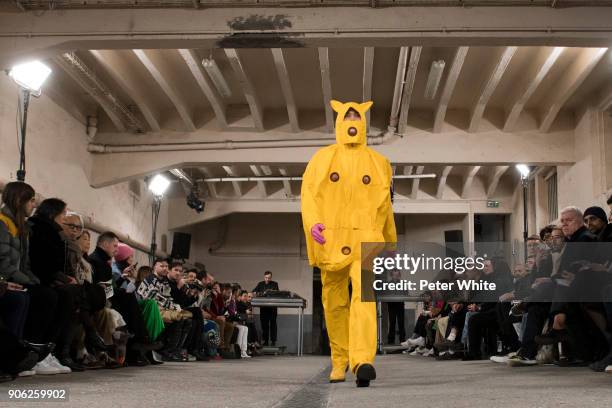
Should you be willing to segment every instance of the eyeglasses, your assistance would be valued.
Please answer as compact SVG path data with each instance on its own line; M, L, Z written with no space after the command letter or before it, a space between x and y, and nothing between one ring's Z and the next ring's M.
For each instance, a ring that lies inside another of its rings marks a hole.
M70 229L70 230L79 231L82 229L82 226L80 225L68 223L64 223L64 225Z

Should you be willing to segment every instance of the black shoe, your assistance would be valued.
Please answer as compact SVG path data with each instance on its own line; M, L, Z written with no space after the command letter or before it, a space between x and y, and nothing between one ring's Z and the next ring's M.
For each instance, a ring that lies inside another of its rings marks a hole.
M134 353L129 353L129 356L127 360L127 365L130 366L134 366L141 367L150 365L149 361L142 352L132 352Z
M553 345L563 341L565 341L570 337L566 329L560 330L552 329L547 333L543 335L535 336L535 342L540 345Z
M575 358L567 357L562 357L558 359L560 360L553 361L553 365L554 364L560 367L585 367L589 365L589 363L583 360Z
M93 353L97 351L108 351L108 346L105 344L103 339L95 332L90 332L86 337L85 342L85 346L87 350Z
M15 370L18 373L24 371L29 371L38 363L39 359L39 354L34 351L28 351L26 355L22 360L17 363Z
M149 361L151 364L152 365L159 365L163 364L163 360L158 360L155 356L153 352L154 351L149 351L146 356Z
M164 354L162 358L164 362L186 362L189 360L179 352L173 352L175 353L170 353Z
M481 357L477 356L474 356L472 355L467 354L460 360L465 361L474 361L481 360Z
M22 343L25 348L38 354L38 360L39 362L45 359L55 348L55 344L51 342L49 343L31 343L26 341L22 341Z
M599 372L604 372L607 366L612 365L612 353L611 353L607 355L607 356L600 360L592 363L588 366L594 371Z
M7 382L14 380L14 378L12 375L2 372L0 372L0 383Z
M57 356L57 358L61 365L69 367L73 372L80 372L85 371L85 367L82 365L73 360L71 357L67 356L63 356L61 357Z
M210 359L204 352L198 351L193 351L189 353L196 357L196 361L210 361Z
M356 383L357 387L369 387L370 381L376 379L376 372L373 366L369 363L359 364L355 373L356 379Z

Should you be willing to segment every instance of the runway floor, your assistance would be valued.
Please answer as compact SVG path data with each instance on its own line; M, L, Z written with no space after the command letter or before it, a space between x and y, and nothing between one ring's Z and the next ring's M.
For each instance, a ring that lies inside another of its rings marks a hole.
M266 407L280 408L341 407L488 407L610 407L612 403L612 375L592 372L587 368L560 368L553 366L513 368L488 362L437 361L432 358L395 354L378 357L376 364L378 379L368 388L356 389L353 376L349 374L345 383L328 384L329 359L321 356L306 356L302 358L284 356L211 362L171 363L153 367L91 371L83 373L25 378L13 382L0 384L0 406L64 406L93 408L106 407ZM37 389L66 388L70 399L65 403L48 402L20 404L7 401L8 389Z

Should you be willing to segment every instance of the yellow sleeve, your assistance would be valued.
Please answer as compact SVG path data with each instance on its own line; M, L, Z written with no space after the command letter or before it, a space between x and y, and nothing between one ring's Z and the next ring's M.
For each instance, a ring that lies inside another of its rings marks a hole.
M391 200L389 198L386 208L386 212L387 212L385 224L383 228L383 235L386 242L397 242L397 235L392 206ZM387 169L387 173L390 181L390 185L392 185L392 170L390 165L387 161L386 165Z
M301 206L302 222L306 240L309 260L311 265L315 265L314 254L314 240L311 235L310 231L313 225L322 221L315 200L316 191L314 191L315 187L317 161L315 155L308 164L302 178L301 195Z

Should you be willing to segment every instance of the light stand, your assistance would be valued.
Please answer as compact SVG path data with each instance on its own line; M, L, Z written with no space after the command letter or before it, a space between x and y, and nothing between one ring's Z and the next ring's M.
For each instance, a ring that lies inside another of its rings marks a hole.
M529 182L527 177L521 177L522 188L523 194L523 227L524 249L524 260L526 264L527 262L528 255L527 251L528 229L528 205L527 201L528 187L528 182Z
M161 208L161 202L162 196L155 195L152 204L152 237L149 256L150 265L152 268L155 261L157 248L156 237L157 228L160 210Z
M157 228L162 199L164 194L171 183L167 178L160 174L156 174L150 181L147 188L152 192L153 196L152 209L152 238L149 255L150 265L152 268L156 257L157 244L156 239Z
M522 164L517 164L516 167L520 173L521 177L521 181L523 196L523 227L524 249L524 262L527 263L528 253L527 254L528 226L528 200L527 198L529 181L529 177L531 170L528 165Z
M25 154L26 144L27 117L31 94L31 90L24 88L20 88L18 106L18 115L19 121L18 126L20 145L19 144L20 157L19 168L16 173L17 180L21 182L25 182L26 170L25 168L26 164L26 158Z

